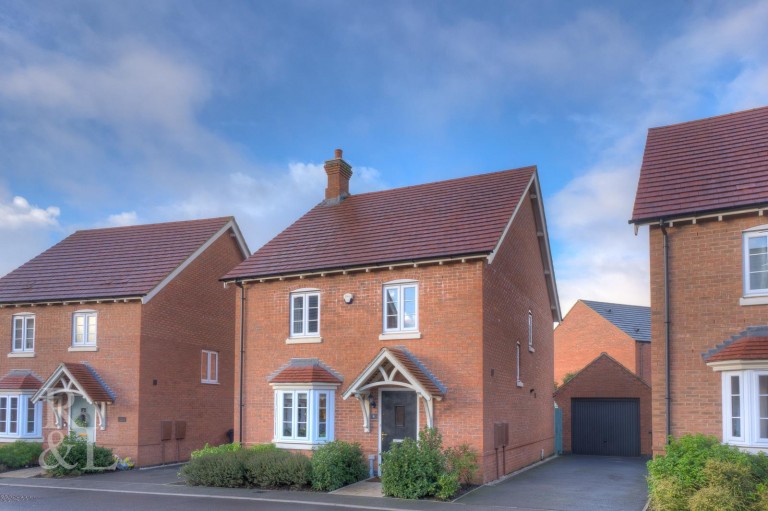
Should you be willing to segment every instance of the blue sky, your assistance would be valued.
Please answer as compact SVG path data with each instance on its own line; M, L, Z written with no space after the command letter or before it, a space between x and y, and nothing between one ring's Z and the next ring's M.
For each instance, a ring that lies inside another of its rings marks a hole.
M77 229L234 214L254 250L322 199L325 179L321 164L340 146L354 169L352 193L420 183L535 164L539 166L561 300L566 311L577 298L648 304L647 230L636 237L628 224L647 128L768 104L768 2L568 2L536 1L434 2L310 1L212 2L208 1L51 2L4 1L0 7L0 274L6 273Z

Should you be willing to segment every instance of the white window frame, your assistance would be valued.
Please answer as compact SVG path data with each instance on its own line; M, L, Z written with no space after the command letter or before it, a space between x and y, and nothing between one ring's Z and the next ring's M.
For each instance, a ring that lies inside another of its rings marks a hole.
M5 398L6 409L4 413L0 410L0 417L4 416L4 423L1 427L5 430L0 433L0 441L7 439L38 439L42 438L42 400L34 404L33 432L28 432L28 406L33 394L25 394L0 391L0 404ZM10 408L11 399L17 400L16 432L10 432L11 419Z
M73 313L72 318L72 347L91 346L96 346L98 342L98 313L93 310L81 310ZM82 317L83 319L83 338L82 342L77 342L77 320ZM89 318L94 318L94 327L95 331L93 335L94 339L92 342L88 340L90 336Z
M208 384L218 384L219 369L218 362L219 354L217 351L205 350L201 350L201 383ZM202 369L204 360L206 367L206 373L204 376ZM215 377L212 377L212 368L215 372Z
M516 383L517 387L523 387L524 385L521 379L521 346L520 342L516 342Z
M34 341L37 327L35 314L31 313L21 313L12 315L11 340L11 351L14 353L34 353ZM21 347L17 349L16 344L17 339L16 332L17 334L16 324L17 319L22 320L21 338L20 336ZM27 348L28 334L28 323L31 319L33 323L32 330L32 346Z
M528 310L528 348L529 352L535 352L533 341L533 315L531 310Z
M756 238L766 238L768 243L768 230L766 230L766 226L762 226L751 230L743 232L743 284L744 296L753 296L768 295L768 288L764 288L752 289L750 283L750 272L749 249L749 240Z
M274 442L278 447L297 448L311 448L334 440L334 430L335 386L309 385L281 385L275 386L274 405ZM298 396L301 392L307 395L307 436L297 436L298 412ZM283 429L284 423L283 412L284 395L292 395L291 411L291 435L283 435ZM321 396L326 396L326 435L324 439L319 436L319 405Z
M316 337L320 337L321 311L321 299L319 290L299 290L290 293L290 307L289 326L290 338ZM317 296L317 331L309 332L309 306L308 308L309 298L313 296ZM294 330L294 316L295 308L294 299L298 297L302 297L302 331L298 332Z
M723 441L730 444L741 446L749 446L763 448L768 448L768 438L760 438L760 423L759 376L768 376L768 369L745 369L743 370L722 372L722 425ZM740 379L741 435L737 437L733 435L731 422L733 415L731 400L731 388L730 384L732 376L736 376Z
M419 332L419 287L417 281L409 280L395 281L383 284L382 297L382 325L384 333L415 332ZM407 328L403 326L404 322L404 308L403 304L404 298L404 290L407 288L414 288L414 300L415 304L414 313L414 326ZM397 322L397 326L393 328L388 328L387 323L387 291L391 289L398 289L398 300L397 304L398 308Z

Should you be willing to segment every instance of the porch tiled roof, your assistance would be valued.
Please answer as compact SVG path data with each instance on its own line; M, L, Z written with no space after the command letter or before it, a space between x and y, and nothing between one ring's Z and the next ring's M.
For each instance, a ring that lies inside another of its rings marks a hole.
M703 355L704 360L708 363L737 360L768 360L768 326L751 327L726 341Z
M354 381L343 393L345 399L360 389L380 385L385 385L389 382L379 369L383 369L384 374L391 375L395 366L392 359L402 366L405 371L401 371L397 377L403 382L412 384L416 383L430 395L438 399L442 399L447 391L444 385L425 367L423 363L404 347L395 347L391 348L382 348L365 369L364 368Z
M323 364L317 359L292 359L289 363L281 368L268 378L269 383L331 383L336 384L341 383L342 378L329 368Z
M107 298L145 296L230 221L232 217L207 219L78 231L0 279L0 303L33 302L51 300Z
M223 280L279 275L300 272L348 268L358 266L490 253L496 246L536 172L535 166L383 191L352 195L335 205L319 204L224 276Z
M33 373L27 370L12 370L0 379L0 390L37 390L41 387L43 382Z
M434 375L431 374L426 368L417 358L404 348L391 348L390 351L405 368L418 380L422 387L426 389L431 395L438 397L444 396L445 392L445 388Z
M641 223L701 213L723 211L768 204L768 106L674 125L649 129L631 222Z
M102 379L94 369L88 365L83 363L64 363L62 364L77 382L86 394L95 402L100 402L113 403L115 398L113 394Z

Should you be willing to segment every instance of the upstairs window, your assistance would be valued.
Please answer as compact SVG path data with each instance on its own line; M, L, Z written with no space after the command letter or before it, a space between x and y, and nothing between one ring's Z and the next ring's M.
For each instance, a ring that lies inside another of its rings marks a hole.
M768 231L744 232L744 245L743 249L744 259L744 295L759 295L768 294Z
M214 351L202 350L201 365L201 383L214 384L218 383L218 353Z
M384 332L405 332L418 330L418 285L414 282L406 283L395 283L384 285L384 309L383 314L384 328Z
M35 316L32 314L20 314L12 316L13 327L12 352L34 352L35 321Z
M291 319L290 333L291 337L315 337L319 336L320 313L320 294L316 291L310 292L295 292L291 294L291 302L290 321Z
M80 311L73 314L73 346L95 346L97 341L97 313L94 311Z

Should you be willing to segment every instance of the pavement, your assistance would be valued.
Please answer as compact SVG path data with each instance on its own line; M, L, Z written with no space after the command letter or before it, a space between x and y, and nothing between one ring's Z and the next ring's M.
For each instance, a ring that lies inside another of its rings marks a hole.
M272 491L248 489L189 487L178 477L179 465L154 469L113 472L61 479L44 478L16 479L0 475L0 510L49 509L59 511L116 508L134 509L199 510L257 509L267 511L350 509L385 511L497 511L501 508L523 511L559 510L578 511L642 511L646 498L644 461L636 459L578 456L568 456L554 459L499 483L482 487L452 503L429 501L412 501L389 498L304 491Z
M459 499L457 503L472 506L499 506L554 511L642 511L647 503L646 460L641 458L570 455L557 457L503 481L487 485Z

